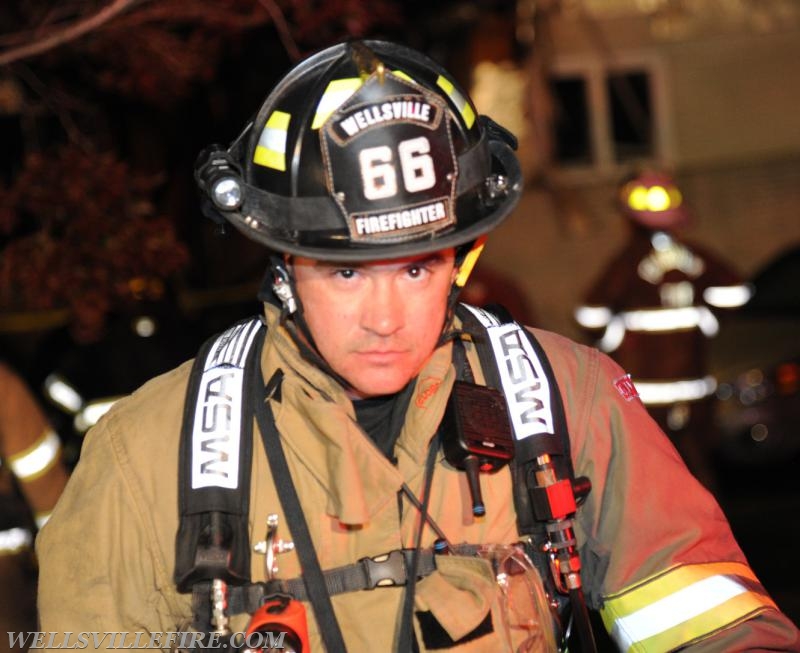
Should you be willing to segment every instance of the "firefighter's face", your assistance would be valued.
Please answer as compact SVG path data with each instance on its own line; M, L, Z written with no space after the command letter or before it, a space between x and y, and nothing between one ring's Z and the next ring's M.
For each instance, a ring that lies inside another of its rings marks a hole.
M298 294L310 332L320 353L334 371L350 383L352 398L374 397L398 392L419 372L435 348L443 329L449 292L456 273L454 249L389 261L338 264L297 257L291 259Z

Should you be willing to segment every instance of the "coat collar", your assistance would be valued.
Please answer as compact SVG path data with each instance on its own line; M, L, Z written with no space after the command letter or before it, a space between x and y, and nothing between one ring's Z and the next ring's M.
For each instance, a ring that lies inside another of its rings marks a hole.
M343 388L329 376L303 359L285 328L279 325L278 311L267 304L265 308L268 330L262 360L262 369L266 379L279 367L284 373L280 401L273 401L273 414L284 443L315 482L322 486L328 499L325 511L346 525L364 524L390 501L394 502L403 482L414 487L422 474L428 446L441 420L455 376L451 363L452 343L438 347L420 373L396 447L398 466L392 465L357 424L353 407ZM295 479L298 484L306 480Z

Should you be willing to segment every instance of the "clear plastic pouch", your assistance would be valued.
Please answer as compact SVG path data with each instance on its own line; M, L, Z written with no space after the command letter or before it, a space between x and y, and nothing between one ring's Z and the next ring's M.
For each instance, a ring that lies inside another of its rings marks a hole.
M486 545L479 550L479 555L491 562L500 591L500 610L503 620L502 629L508 643L508 649L517 653L556 653L558 649L556 642L553 618L541 576L521 545Z

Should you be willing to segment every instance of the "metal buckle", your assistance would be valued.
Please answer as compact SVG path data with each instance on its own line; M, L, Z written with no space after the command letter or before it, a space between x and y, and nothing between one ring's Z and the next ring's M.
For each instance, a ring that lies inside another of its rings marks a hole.
M399 550L394 550L388 553L380 555L373 558L365 557L360 560L365 570L367 583L367 589L373 589L380 586L390 586L405 585L407 581L406 556L403 551Z

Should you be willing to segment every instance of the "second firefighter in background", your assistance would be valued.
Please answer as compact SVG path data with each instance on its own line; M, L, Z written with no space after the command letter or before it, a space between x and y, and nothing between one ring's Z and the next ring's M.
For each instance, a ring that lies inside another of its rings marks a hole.
M620 210L631 228L627 242L603 269L575 313L578 323L597 337L596 345L614 359L630 374L641 399L651 414L674 442L694 474L711 490L715 485L713 469L708 460L714 445L713 400L717 382L709 368L709 342L719 331L718 311L742 307L751 297L751 289L729 263L706 248L683 239L679 232L690 223L691 215L673 176L663 171L647 170L631 177L620 185L618 199Z

